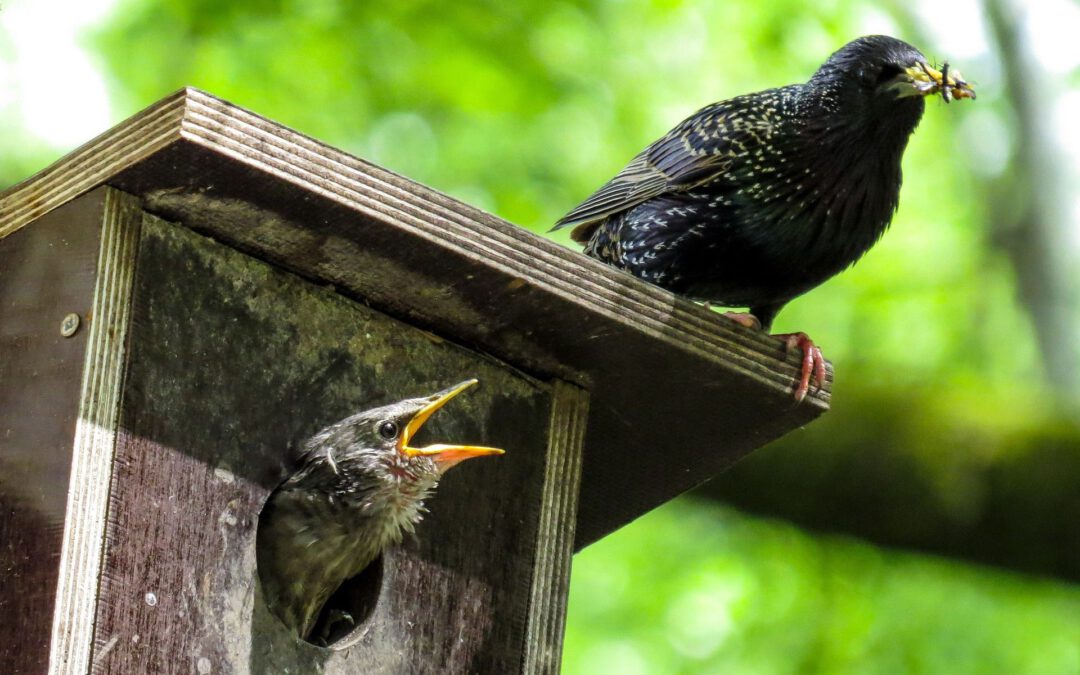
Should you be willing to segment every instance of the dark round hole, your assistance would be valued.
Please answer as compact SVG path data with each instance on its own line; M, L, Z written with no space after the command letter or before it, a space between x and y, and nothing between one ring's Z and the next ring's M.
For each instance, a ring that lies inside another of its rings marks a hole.
M357 575L344 581L322 608L308 641L319 646L334 648L343 648L351 645L373 613L378 602L383 578L383 557L381 554Z

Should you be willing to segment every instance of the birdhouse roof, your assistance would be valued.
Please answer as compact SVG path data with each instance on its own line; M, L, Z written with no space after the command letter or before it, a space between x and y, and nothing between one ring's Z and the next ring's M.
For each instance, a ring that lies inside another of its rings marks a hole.
M799 371L799 354L786 354L779 341L737 325L704 308L427 187L338 150L199 90L187 88L167 97L81 147L38 174L0 194L0 238L103 183L141 198L147 211L186 226L303 277L468 348L491 355L537 378L562 378L591 392L576 540L578 549L678 494L707 480L748 452L814 419L828 408L829 386L795 406L790 392Z

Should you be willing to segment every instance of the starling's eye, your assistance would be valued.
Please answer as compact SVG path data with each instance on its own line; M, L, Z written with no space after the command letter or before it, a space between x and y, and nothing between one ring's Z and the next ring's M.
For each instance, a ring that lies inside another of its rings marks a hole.
M904 70L900 66L893 64L884 64L877 74L876 85L882 85L892 80Z
M395 422L389 421L384 421L379 423L377 430L379 435L386 440L393 440L398 436L399 428Z

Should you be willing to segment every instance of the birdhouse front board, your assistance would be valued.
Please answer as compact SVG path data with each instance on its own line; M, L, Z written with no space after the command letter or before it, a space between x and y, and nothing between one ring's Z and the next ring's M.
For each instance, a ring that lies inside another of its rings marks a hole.
M94 455L72 458L68 528L62 543L87 548L103 534L99 560L53 549L46 559L59 567L59 588L71 587L67 613L55 616L52 657L89 660L96 672L507 672L557 668L558 645L563 603L552 591L566 588L586 396L568 384L538 381L490 357L477 354L186 229L144 213L134 198L104 187L47 216L41 233L62 225L86 229L85 244L100 250L98 293L66 306L80 316L87 350L100 352L88 385L100 411L83 411L95 424L80 422L74 452ZM336 600L357 625L325 648L296 639L265 609L256 568L255 532L266 497L293 467L298 444L319 429L360 410L431 392L474 376L481 384L436 414L420 433L438 439L505 447L507 454L447 472L416 532L342 589ZM29 613L43 630L53 607L45 602ZM37 485L25 482L5 488L6 501ZM53 524L65 523L59 507L52 512ZM101 237L91 236L96 213Z

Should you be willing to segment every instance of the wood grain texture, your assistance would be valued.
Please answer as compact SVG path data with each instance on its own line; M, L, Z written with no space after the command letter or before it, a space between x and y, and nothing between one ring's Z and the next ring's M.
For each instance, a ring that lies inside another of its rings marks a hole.
M72 454L87 339L86 322L91 316L104 196L98 193L78 204L68 204L38 219L31 226L0 239L0 618L0 673L38 674L47 672ZM81 315L84 326L68 339L59 334L62 318L70 313Z
M95 635L94 670L101 673L176 672L282 673L511 673L521 671L526 629L530 624L532 565L540 537L541 510L553 393L552 386L405 324L180 227L147 216L141 237L130 332L130 350L118 441ZM448 441L481 443L506 448L505 456L466 463L446 474L415 537L384 554L373 613L336 649L319 648L297 640L266 610L257 581L255 546L258 515L266 498L292 466L293 452L312 432L351 413L402 398L430 393L475 375L481 383L432 417L417 442Z
M829 387L793 407L790 394L799 364L798 354L786 354L778 341L736 325L700 307L413 182L338 151L205 93L188 88L166 99L48 170L0 196L0 231L17 229L30 215L103 181L143 198L146 208L236 247L433 332L495 356L541 378L560 378L587 389L592 396L576 534L577 549L719 472L747 452L815 418L828 407Z
M88 333L73 451L52 631L49 673L88 673L95 611L98 599L98 583L106 515L109 508L109 486L113 468L117 418L119 410L136 248L142 215L136 200L115 190L104 189L99 256L91 311L86 329Z
M180 124L185 113L186 105L182 97L171 96L83 145L32 177L9 188L0 194L0 239L25 226L46 213L65 204L84 193L104 183L117 172L132 165L177 141L180 137Z
M555 381L538 542L534 560L529 623L526 636L524 673L558 673L561 665L562 644L565 622L583 454L583 447L589 400L586 392L570 384Z

